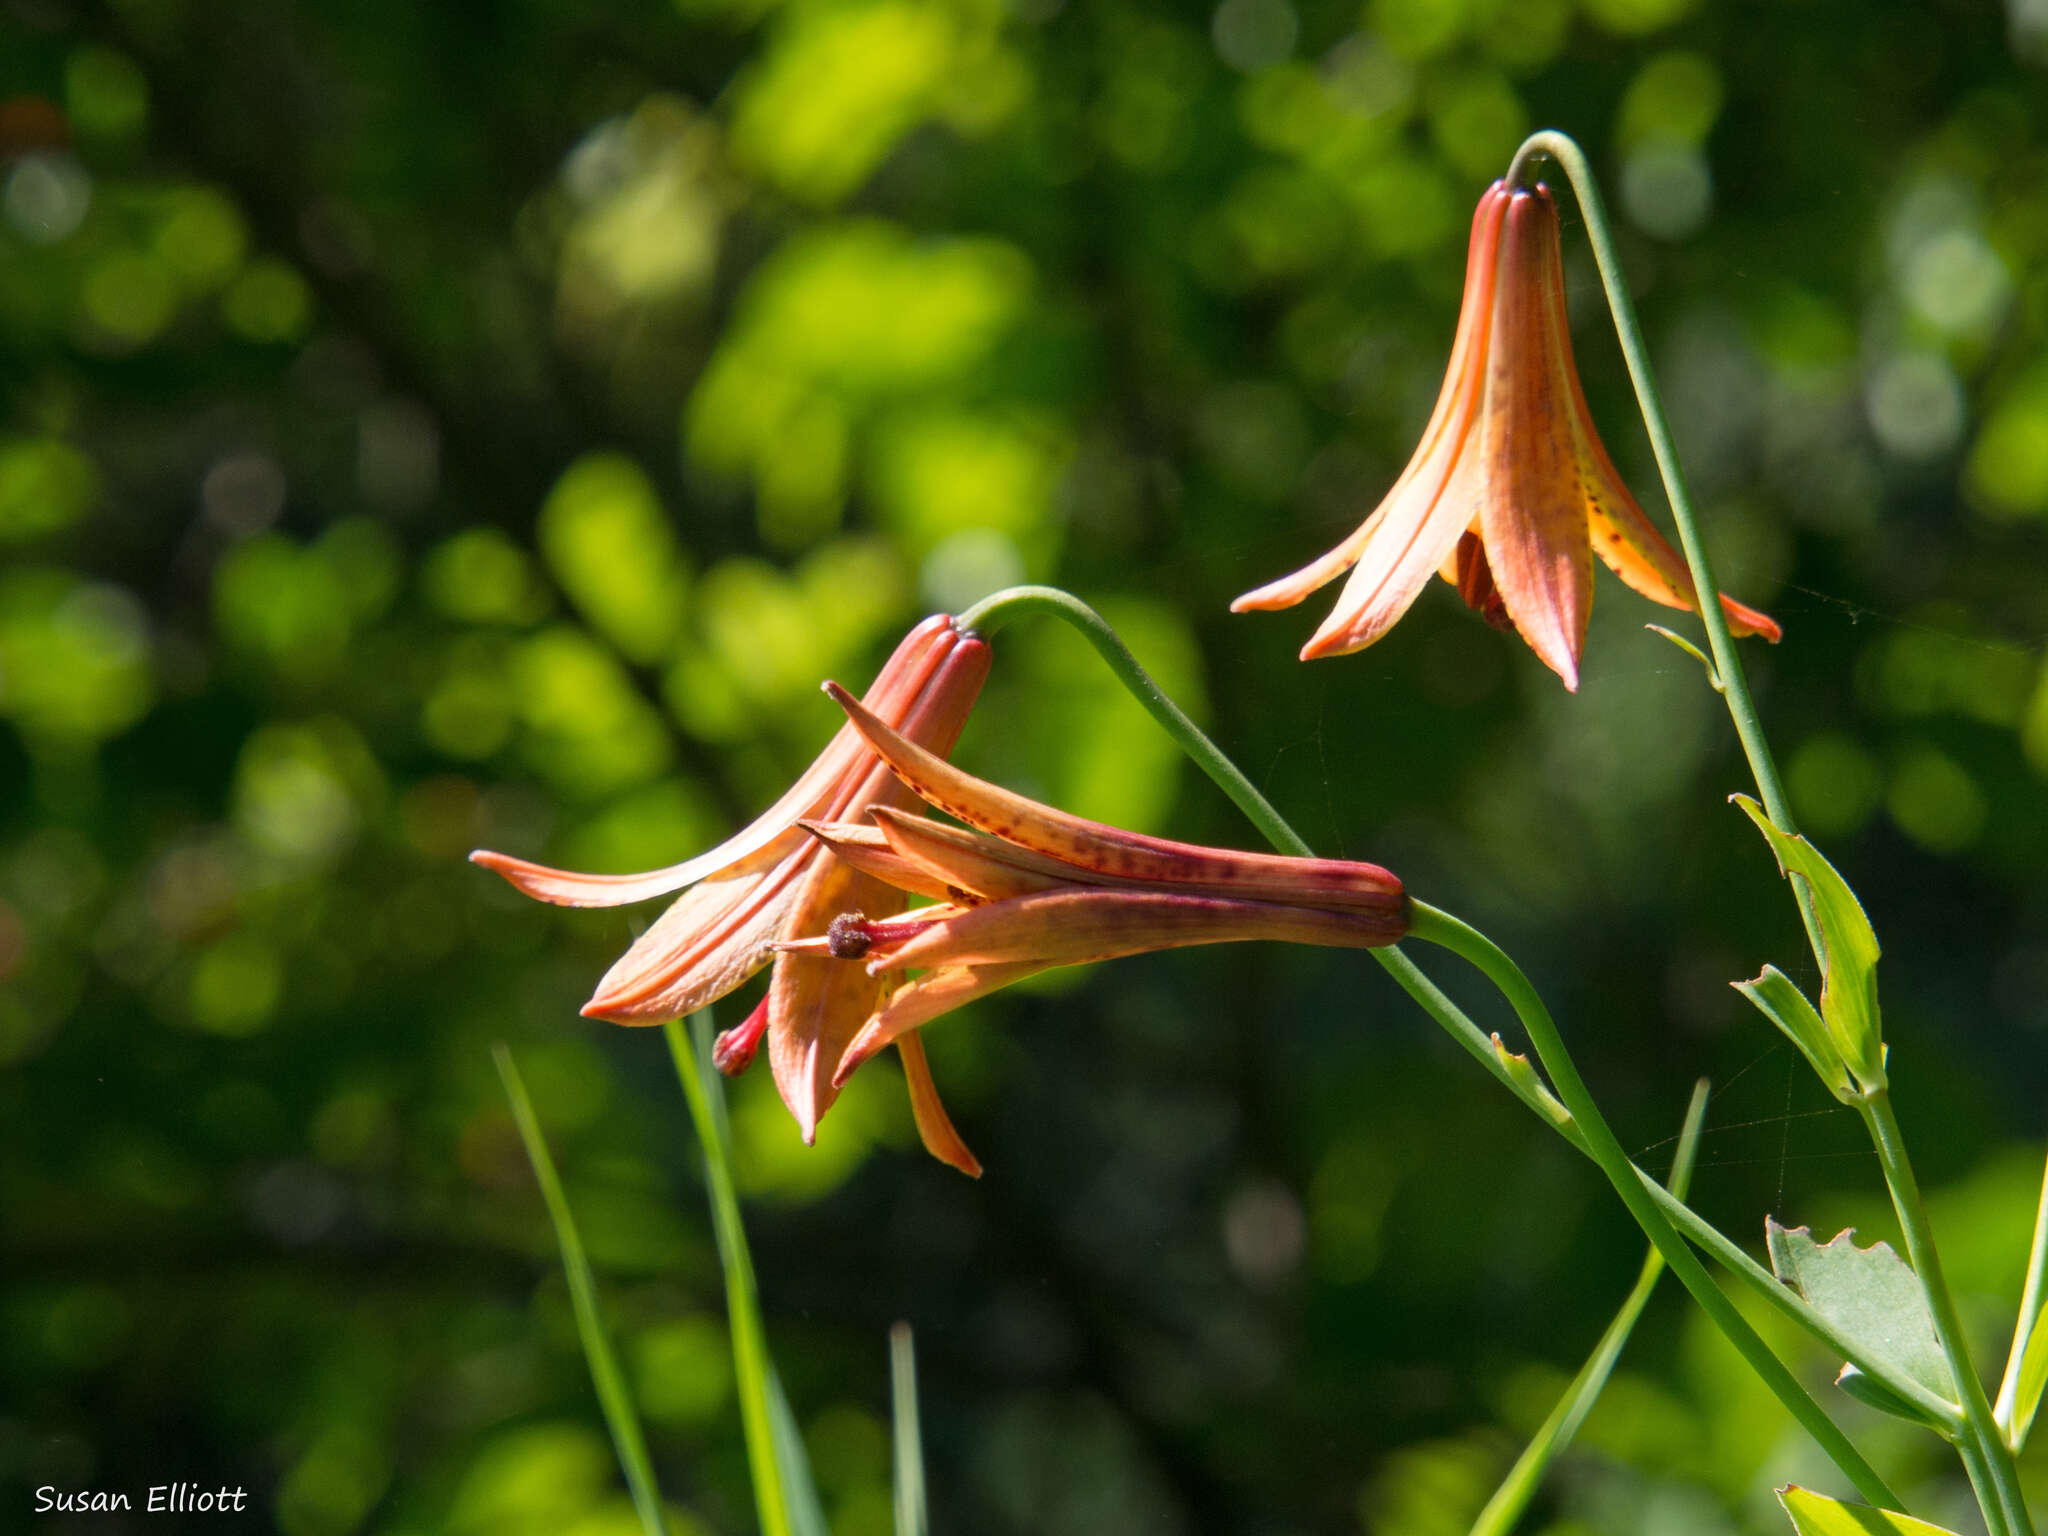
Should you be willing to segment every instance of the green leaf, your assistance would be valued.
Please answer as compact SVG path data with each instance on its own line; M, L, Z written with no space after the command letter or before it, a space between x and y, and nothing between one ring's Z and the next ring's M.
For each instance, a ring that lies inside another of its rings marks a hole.
M1873 929L1852 890L1828 861L1804 838L1781 831L1754 799L1741 795L1733 797L1769 841L1783 875L1805 883L1822 936L1824 973L1820 1012L1845 1062L1866 1092L1882 1088L1886 1084L1875 971L1880 951Z
M1847 1504L1792 1485L1777 1493L1799 1536L1956 1536L1945 1528L1904 1515L1860 1505Z
M769 1425L773 1442L774 1459L782 1482L791 1536L833 1536L824 1515L802 1434L773 1360L766 1361L765 1383Z
M897 1322L890 1330L893 1472L895 1520L894 1536L928 1536L929 1526L912 1330L906 1322Z
M2028 1339L2023 1355L2018 1380L2017 1409L2009 1432L2019 1445L2024 1445L2048 1381L2048 1329L2037 1324Z
M1921 1424L1945 1433L1948 1427L1850 1362L1844 1365L1836 1379L1836 1386L1846 1394L1867 1406L1889 1415Z
M1524 1101L1539 1109L1554 1125L1575 1141L1580 1134L1568 1109L1558 1101L1541 1079L1526 1055L1509 1051L1498 1032L1490 1035L1493 1051L1511 1086Z
M1750 981L1733 983L1734 988L1749 1000L1801 1050L1831 1093L1844 1103L1855 1103L1858 1093L1854 1080L1822 1017L1792 981L1774 967L1766 966L1758 977Z
M2044 1177L2018 1316L1994 1416L2015 1453L2025 1446L2048 1379L2048 1328L2041 1327L2044 1291L2048 1291L2048 1177Z
M616 1359L602 1315L594 1275L531 1101L508 1047L501 1041L493 1045L493 1054L516 1125L540 1187L555 1233L570 1294L579 1340L638 1515L647 1536L661 1536L666 1528L658 1491L637 1409Z
M1708 684L1715 692L1725 694L1726 688L1712 660L1693 643L1665 626L1652 623L1643 626L1648 630L1661 636L1679 649L1697 660L1704 668Z
M1774 1272L1861 1349L1942 1398L1953 1401L1957 1390L1936 1336L1921 1287L1911 1268L1884 1242L1858 1249L1848 1229L1824 1245L1815 1242L1807 1228L1787 1229L1767 1217L1767 1240ZM1914 1411L1905 1416L1924 1422L1923 1416ZM1864 1396L1874 1407L1888 1405Z

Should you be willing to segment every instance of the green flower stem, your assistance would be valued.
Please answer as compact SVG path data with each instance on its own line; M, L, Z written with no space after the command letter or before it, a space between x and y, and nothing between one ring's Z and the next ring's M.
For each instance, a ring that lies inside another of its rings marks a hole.
M493 1044L493 1055L516 1125L538 1183L552 1223L565 1274L581 1346L643 1530L650 1536L663 1536L666 1526L644 1435L629 1389L613 1352L599 1307L595 1278L531 1101L507 1045L503 1041Z
M1548 130L1531 135L1519 148L1509 169L1509 184L1519 184L1529 159L1541 153L1558 162L1572 182L1694 585L1721 691L1770 819L1781 831L1796 835L1797 828L1719 600L1720 589L1712 571L1635 312L1616 254L1611 228L1597 184L1582 150L1568 135ZM1960 1393L1967 1426L2018 1535L2031 1536L2031 1526L2019 1501L2011 1454L1968 1359L1960 1329L1941 1324L1956 1317L1888 1100L1877 1114L1864 1114L1911 1247L1916 1231L1923 1247L1914 1247L1913 1260ZM1825 968L1825 946L1809 891L1795 880L1795 894L1814 955ZM1917 1222L1907 1221L1908 1208L1918 1211Z
M721 1102L715 1104L700 1055L683 1021L673 1019L663 1027L702 1150L727 1295L743 1430L762 1536L790 1536L791 1524L775 1449L769 1402L771 1370L755 1277L728 1159Z
M1806 1331L1829 1351L1846 1359L1936 1422L1955 1430L1963 1424L1959 1409L1848 1338L1763 1265L1639 1166L1636 1178L1674 1226L1773 1309ZM1583 1154L1592 1156L1582 1133L1568 1115L1560 1122L1557 1102L1537 1084L1533 1087L1507 1074L1489 1036L1396 947L1372 950L1415 1001L1465 1049L1547 1124Z
M1636 1282L1593 1351L1472 1525L1470 1536L1508 1536L1521 1517L1552 1460L1569 1445L1604 1388L1665 1267L1661 1254L1653 1246L1644 1259ZM1690 1181L1709 1095L1706 1079L1697 1081L1680 1134L1668 1183L1671 1192L1682 1201Z
M1574 140L1559 131L1543 130L1528 137L1517 151L1507 177L1510 186L1520 184L1529 158L1545 154L1561 165L1570 179L1593 246L1596 262L1695 588L1714 663L1741 743L1772 821L1787 832L1797 831L1720 602L1720 589L1712 571L1677 456L1675 443L1650 366L1641 329L1621 270L1604 204L1586 157Z
M1019 586L996 593L957 616L959 628L987 635L1016 618L1035 615L1059 618L1089 641L1122 686L1147 710L1190 759L1221 788L1267 838L1283 851L1307 857L1309 848L1271 804L1154 681L1103 617L1082 600L1060 589L1042 586Z
M2013 1536L2032 1536L2033 1528L2020 1489L2012 1452L2001 1432L1968 1351L1965 1335L1943 1272L1940 1257L1913 1169L1907 1156L1887 1089L1866 1093L1858 1107L1877 1150L1911 1260L1927 1298L1936 1333L1961 1396L1969 1440L1974 1440Z
M2048 1272L2048 1173L2044 1175L2026 1278L2007 1365L1994 1414L2006 1439L2016 1454L2023 1445L2037 1405L2032 1401L2022 1404L2020 1398L2025 1357L2037 1329L2043 1305L2044 1272Z
M1902 1510L1902 1504L1839 1429L1764 1343L1708 1274L1647 1191L1584 1084L1542 1000L1518 966L1488 938L1460 920L1418 901L1410 934L1449 949L1480 969L1513 1007L1565 1105L1585 1135L1589 1151L1670 1268L1758 1374L1868 1501L1886 1509Z
M1955 1440L1956 1448L1978 1502L1986 1527L1987 1536L2015 1536L2005 1516L2005 1506L1981 1448L1973 1436L1965 1435Z
M1054 617L1074 627L1099 652L1125 687L1152 713L1169 735L1280 852L1313 857L1313 850L1227 756L1162 691L1103 618L1084 601L1057 588L1026 586L999 591L959 616L961 627L989 635L1016 617ZM1885 1363L1867 1356L1768 1270L1649 1175L1637 1169L1639 1182L1672 1222L1768 1304L1940 1423L1957 1422L1957 1409ZM1397 946L1383 946L1368 952L1432 1019L1436 1020L1483 1068L1579 1151L1592 1155L1578 1126L1540 1083L1513 1075L1489 1036Z

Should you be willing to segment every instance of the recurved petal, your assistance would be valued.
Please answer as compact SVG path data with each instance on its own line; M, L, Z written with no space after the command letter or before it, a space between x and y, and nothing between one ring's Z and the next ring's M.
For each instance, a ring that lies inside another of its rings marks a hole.
M1382 528L1360 555L1332 611L1301 653L1304 660L1352 652L1369 645L1394 625L1427 584L1430 574L1443 568L1478 512L1475 497L1483 491L1471 472L1492 360L1500 243L1510 197L1497 182L1483 198L1475 215L1459 330L1437 410L1407 471L1375 514Z
M1593 502L1588 518L1593 549L1624 583L1645 597L1671 608L1697 611L1697 594L1682 556L1669 545L1632 500ZM1759 636L1774 644L1782 638L1782 628L1773 618L1722 593L1721 604L1732 634Z
M1095 962L1154 950L1258 939L1349 947L1370 947L1397 942L1407 931L1406 909L1385 913L1346 911L1144 890L1068 888L1042 892L978 906L926 926L919 933L868 962L871 970L1018 964L1063 965Z
M953 827L896 808L878 807L870 811L877 828L896 854L942 886L938 899L953 899L961 890L986 900L996 900L1072 883L1086 873L1074 865L990 835Z
M792 827L797 818L821 814L836 796L843 796L847 777L859 771L867 749L851 729L844 726L789 790L740 832L714 848L675 865L643 873L608 875L561 870L487 850L471 852L470 861L498 873L526 895L562 906L597 907L627 904L669 893L715 875L742 873L771 866L805 844L804 834ZM911 630L882 668L867 696L868 705L886 718L899 718L923 698L951 660L956 671L963 665L955 656L965 641L947 615L933 615ZM986 671L986 646L976 639L982 673Z
M974 1178L981 1177L982 1167L952 1123L937 1092L920 1037L912 1032L901 1037L897 1043L917 1128L925 1148L941 1161Z
M930 971L898 987L853 1040L841 1060L834 1080L842 1084L858 1066L878 1051L934 1019L987 994L1051 967L1047 964L1027 963L949 968Z
M777 958L769 992L768 1058L774 1080L806 1143L814 1140L817 1123L838 1095L832 1076L846 1048L876 1006L884 987L860 966L815 953L782 952ZM837 914L853 911L885 917L902 909L903 896L877 879L834 858L816 856L788 910L783 937L793 939L824 932Z
M915 861L896 851L879 827L839 822L804 821L798 824L831 851L835 857L898 889L938 901L950 900L953 894L946 882Z
M802 834L786 823L778 828L771 825L769 813L717 848L668 868L636 874L592 874L563 870L487 850L472 851L469 861L497 873L525 895L558 905L589 908L623 905L670 893L714 874L741 875L783 858L802 843Z
M680 1017L721 997L751 976L767 961L787 913L788 895L798 862L813 855L808 842L773 870L706 880L678 898L610 968L581 1012L586 1016L624 1024L654 1024Z
M1557 217L1550 195L1541 188L1513 194L1506 212L1478 451L1484 479L1480 500L1482 537L1492 576L1509 617L1530 647L1574 690L1592 599L1592 572L1586 504L1571 423L1575 370L1565 323Z
M973 776L905 739L830 681L824 685L879 756L924 800L972 826L1076 869L1078 879L1094 875L1125 883L1213 887L1252 897L1384 913L1400 909L1402 886L1396 877L1378 866L1352 861L1310 859L1215 849L1150 837L1107 826L1045 806Z
M1458 326L1439 397L1414 454L1375 512L1338 546L1298 571L1234 599L1231 611L1272 610L1292 606L1357 562L1378 539L1406 540L1407 534L1382 527L1416 514L1414 499L1405 494L1416 479L1441 485L1443 456L1462 437L1471 420L1469 380L1475 355L1484 350L1487 298L1492 282L1500 207L1507 193L1498 181L1484 193L1475 212L1468 249L1468 264ZM1351 588L1338 610L1348 610ZM1420 499L1426 505L1433 495L1426 491Z

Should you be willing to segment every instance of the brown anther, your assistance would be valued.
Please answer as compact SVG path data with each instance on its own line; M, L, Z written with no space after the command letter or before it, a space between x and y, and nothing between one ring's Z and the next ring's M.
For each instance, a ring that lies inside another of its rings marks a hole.
M835 958L849 960L861 960L869 951L873 942L864 915L858 912L849 912L835 917L827 929L827 950Z

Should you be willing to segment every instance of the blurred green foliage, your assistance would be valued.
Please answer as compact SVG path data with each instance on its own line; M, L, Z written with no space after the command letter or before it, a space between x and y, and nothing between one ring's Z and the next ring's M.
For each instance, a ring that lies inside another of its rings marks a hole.
M631 1529L533 1187L486 1055L514 1039L580 1216L680 1532L745 1530L749 1506L709 1232L659 1039L578 1019L577 1004L652 912L550 912L461 863L478 844L588 868L649 868L706 847L785 787L835 726L820 678L860 685L910 622L1022 579L1079 589L1322 850L1373 858L1507 938L1544 985L1623 1136L1652 1167L1695 1075L1717 1080L1695 1200L1744 1238L1761 1216L1890 1231L1860 1135L1726 985L1799 948L1768 854L1723 800L1743 774L1695 665L1637 626L1661 618L1605 579L1580 697L1437 592L1372 652L1301 668L1312 612L1230 618L1226 600L1331 545L1390 482L1434 398L1456 311L1466 211L1530 127L1572 131L1599 165L1724 579L1787 626L1753 661L1797 810L1877 925L1894 1083L1985 1356L2015 1303L2048 1079L2048 40L2038 5L1658 0L1100 0L537 0L491 7L39 0L0 11L0 1508L28 1508L29 1489L237 1481L286 1536ZM1640 1243L1602 1192L1354 958L1248 947L1045 978L933 1030L930 1054L989 1177L973 1187L922 1159L886 1064L868 1068L805 1150L764 1079L735 1084L732 1113L770 1324L837 1532L888 1528L885 1325L916 1323L936 1531L1461 1531L1626 1289ZM1534 1519L1555 1533L1779 1530L1767 1482L1827 1479L1753 1382L1674 1297L1660 1300ZM1082 813L1212 841L1255 841L1063 631L1007 630L961 760ZM1658 499L1581 239L1565 234L1586 389L1630 483ZM1924 1448L1850 1403L1844 1418L1931 1516L1960 1506Z

